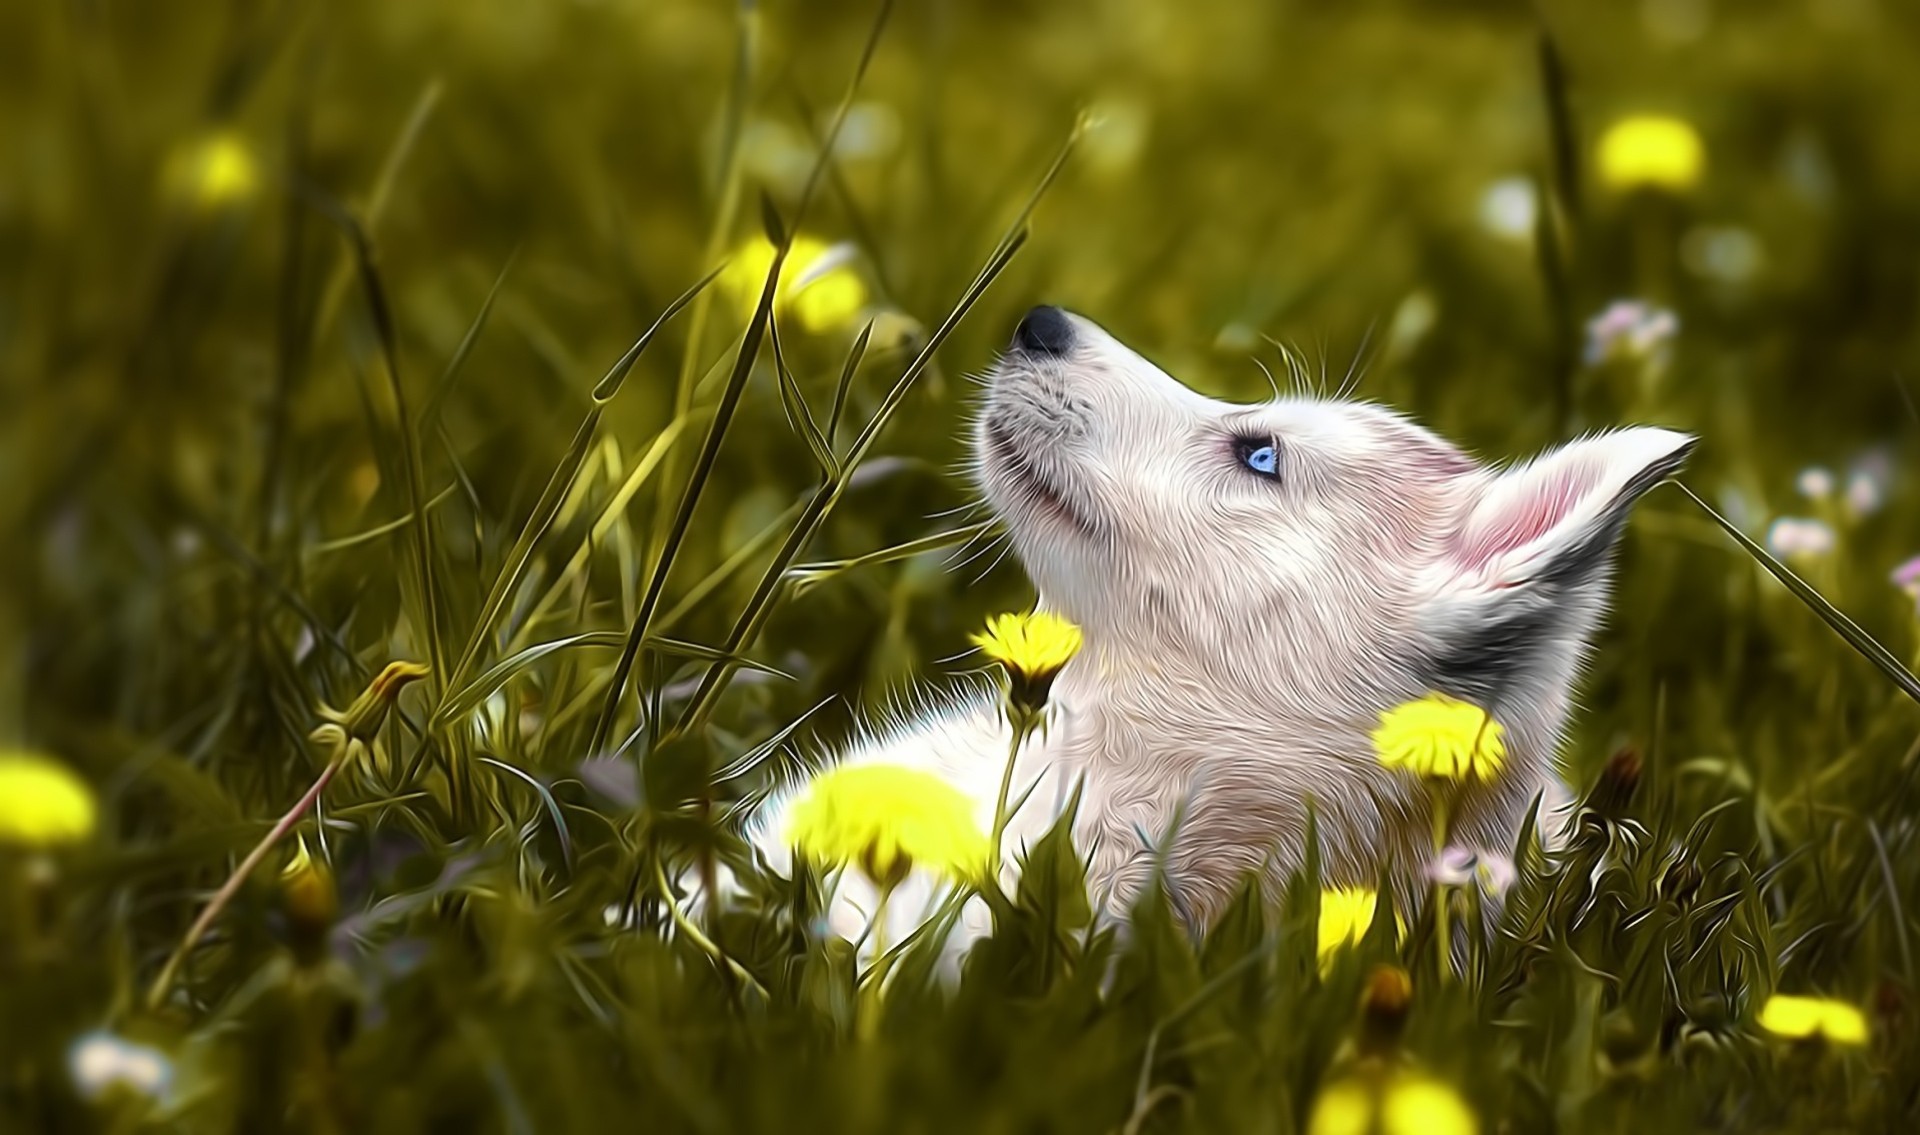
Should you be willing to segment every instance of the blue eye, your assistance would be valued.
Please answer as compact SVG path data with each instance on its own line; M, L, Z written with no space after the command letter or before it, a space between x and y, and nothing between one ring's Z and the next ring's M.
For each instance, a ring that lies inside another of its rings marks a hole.
M1277 445L1271 441L1254 439L1240 439L1236 444L1236 453L1242 464L1258 475L1277 479L1279 451Z

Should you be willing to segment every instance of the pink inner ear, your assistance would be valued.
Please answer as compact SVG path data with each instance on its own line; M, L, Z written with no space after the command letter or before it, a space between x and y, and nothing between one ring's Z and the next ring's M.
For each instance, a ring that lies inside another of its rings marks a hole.
M1592 490L1598 477L1592 469L1577 467L1538 475L1521 474L1519 486L1496 485L1491 494L1476 507L1458 537L1453 554L1457 563L1469 570L1480 569L1497 556L1516 550L1541 538L1566 519L1578 502Z

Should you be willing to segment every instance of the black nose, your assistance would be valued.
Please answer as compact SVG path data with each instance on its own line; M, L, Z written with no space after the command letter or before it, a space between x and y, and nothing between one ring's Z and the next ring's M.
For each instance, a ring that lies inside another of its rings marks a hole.
M1019 348L1038 354L1057 356L1066 354L1073 346L1074 334L1072 324L1067 315L1056 306L1036 306L1028 312L1017 327L1014 340Z

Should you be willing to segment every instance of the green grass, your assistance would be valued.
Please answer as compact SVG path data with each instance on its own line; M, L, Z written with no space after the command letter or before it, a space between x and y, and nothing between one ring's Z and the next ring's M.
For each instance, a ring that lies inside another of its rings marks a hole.
M1914 602L1887 575L1920 548L1913 469L1920 214L1920 21L1895 4L1713 6L1696 36L1681 5L1145 4L488 3L235 4L186 16L137 4L12 5L0 22L0 476L0 742L59 754L100 796L96 837L47 858L0 846L0 1131L1167 1130L1294 1131L1353 1057L1368 966L1397 956L1416 990L1394 1053L1458 1087L1488 1131L1894 1131L1920 1122L1920 848ZM924 943L901 951L877 1029L862 1039L852 950L811 934L819 883L753 873L737 833L755 799L907 690L950 674L981 616L1031 599L959 475L972 387L1021 309L1044 299L1083 311L1202 391L1251 401L1281 366L1401 407L1492 459L1520 456L1580 429L1636 420L1703 436L1685 485L1650 495L1624 541L1618 595L1566 754L1578 786L1641 758L1633 790L1607 781L1560 862L1532 853L1497 925L1444 981L1426 920L1396 945L1389 917L1322 975L1311 944L1318 890L1310 870L1274 905L1247 898L1199 942L1151 895L1124 940L1094 929L1070 849L1045 842L956 989L938 985ZM145 995L209 895L322 771L321 708L348 706L391 659L434 665L299 830L338 879L338 917L302 918L278 883L278 849L190 955L156 1010ZM762 235L852 243L864 314L818 328L717 268ZM1651 109L1686 117L1707 141L1708 173L1687 195L1621 197L1589 168L1596 137L1619 114ZM74 1043L99 1028L164 1051L175 1075L164 1100L81 1098L67 1064ZM1682 324L1666 369L1583 362L1583 323L1618 297L1668 306ZM1859 1050L1782 1043L1755 1023L1771 992L1828 994L1864 1008L1874 1040ZM1478 219L1486 188L1529 177L1552 203L1531 236L1493 234ZM1876 510L1800 497L1802 468L1888 467ZM218 201L178 163L208 136L239 145L254 175ZM661 880L730 863L746 893L720 912L675 909ZM1777 516L1820 516L1838 545L1781 567L1760 546Z

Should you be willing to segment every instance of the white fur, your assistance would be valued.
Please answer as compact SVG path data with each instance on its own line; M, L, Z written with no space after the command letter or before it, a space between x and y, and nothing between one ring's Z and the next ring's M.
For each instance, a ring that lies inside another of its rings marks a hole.
M1309 801L1316 811L1328 883L1372 884L1385 868L1413 900L1431 848L1427 798L1421 788L1375 761L1368 736L1383 709L1437 688L1483 705L1507 728L1510 764L1495 783L1470 787L1454 817L1454 843L1496 855L1508 852L1536 795L1565 808L1555 757L1582 657L1606 604L1609 550L1632 500L1683 461L1692 439L1666 429L1628 429L1579 440L1512 470L1490 469L1403 417L1376 405L1296 396L1244 407L1197 395L1077 315L1073 349L1058 358L1013 351L997 366L976 435L979 479L1037 587L1041 603L1082 625L1086 645L1054 686L1052 728L1022 755L1015 793L1039 785L1011 826L1002 878L1013 880L1023 848L1051 825L1077 782L1085 788L1075 833L1097 901L1119 914L1157 871L1192 925L1216 916L1248 871L1277 886L1300 861ZM977 693L856 746L845 761L901 763L938 772L971 796L982 824L990 824L1009 739L991 698ZM875 896L849 871L834 896L830 931L857 938ZM1234 437L1274 438L1281 448L1279 481L1254 476L1235 456ZM762 810L753 838L775 867L785 867L786 797ZM889 942L913 928L930 884L896 901ZM957 949L988 928L977 902L950 944Z

